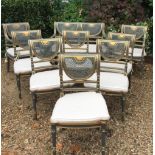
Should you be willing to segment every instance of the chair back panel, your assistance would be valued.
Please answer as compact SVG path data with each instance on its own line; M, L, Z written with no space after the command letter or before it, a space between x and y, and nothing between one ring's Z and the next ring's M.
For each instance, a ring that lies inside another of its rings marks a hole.
M84 45L84 44L88 44L89 40L88 42L89 38L89 32L87 31L63 31L63 45L64 45L63 47L65 48L65 44L69 45L71 48L77 48L77 49Z
M58 34L58 36L62 36L63 31L76 31L78 28L78 23L73 23L75 22L71 23L73 22L55 22L54 25L55 35Z
M54 38L50 39L45 39L31 40L29 41L30 51L31 55L39 58L45 60L50 60L57 56L58 56L59 51L60 47L60 38Z
M41 38L41 31L39 30L31 30L27 31L15 31L11 32L12 34L13 42L15 46L18 46L22 48L28 47L28 40L39 39Z
M133 57L133 53L135 44L135 39L136 41L135 35L132 34L118 33L109 32L108 35L108 39L115 40L125 41L129 41L130 45L129 45L131 49L131 51L130 55L131 53L130 57L128 57L132 62Z
M16 58L20 56L20 54L26 50L29 50L28 41L34 39L40 39L41 37L41 31L39 30L30 30L28 31L13 31L11 32L13 41L13 44L15 55ZM20 49L19 49L15 47L20 47Z
M90 38L102 38L104 36L105 32L105 24L103 23L81 23L81 29L84 31L89 31L90 35Z
M109 72L119 73L127 75L127 67L128 57L129 45L129 41L125 41L111 40L99 40L101 39L97 40L97 52L101 54L102 60L103 58L102 62L106 64L106 63L117 64L115 65L108 66L104 65L100 67L102 68L100 70L104 72L108 71ZM114 67L118 65L118 66L122 65L121 66L123 65L123 67Z
M59 51L61 44L61 39L59 38L53 38L51 39L43 39L29 40L30 53L31 59L32 73L34 73L38 71L49 70L54 68L58 68L56 56L58 56ZM48 62L48 65L43 66L44 62L47 64ZM37 64L41 64L38 67L37 66L36 68Z
M138 46L142 47L142 49L145 45L146 36L147 30L147 26L140 26L126 25L122 25L121 30L122 33L132 34L136 36L136 38L135 45Z
M96 63L96 59L95 61L94 57L78 56L65 56L63 59L63 67L66 74L71 78L75 80L79 80L83 79L81 80L87 79L91 76L92 76L95 71L96 65L95 67Z
M124 58L125 55L127 57L128 56L129 42L127 41L110 40L98 40L97 44L98 52L101 54L102 58L103 58L110 61L118 61Z
M67 53L63 54L60 54L60 72L61 86L63 91L67 90L64 88L65 84L66 83L64 79L64 74L65 74L71 79L67 81L69 83L82 83L86 82L91 83L96 83L96 90L99 90L99 77L100 71L99 73L100 62L100 58L99 54L93 54L75 53ZM98 75L97 76L96 80L91 81L87 80L94 74ZM72 88L68 89L71 90L77 90L81 89L81 91L84 89L85 91L85 88L76 88L78 89ZM91 91L91 87L89 90ZM93 89L94 91L94 88Z

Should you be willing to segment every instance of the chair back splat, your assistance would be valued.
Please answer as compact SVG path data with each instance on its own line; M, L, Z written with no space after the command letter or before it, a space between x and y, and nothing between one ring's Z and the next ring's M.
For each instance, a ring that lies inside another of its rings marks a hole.
M113 63L124 64L124 68L112 67L105 67L101 68L101 71L116 72L121 73L127 75L127 65L128 57L129 45L129 41L125 41L111 40L99 40L101 39L97 40L97 52L101 54L101 59L102 57L103 62L108 63Z
M51 39L45 39L31 40L29 41L30 51L32 66L32 72L34 73L41 70L42 71L43 69L47 70L51 69L58 68L56 56L57 57L59 53L60 50L61 52L61 39L59 38L53 38ZM51 64L51 65L47 67L48 66L34 67L35 65L36 64L41 62L50 62ZM38 59L35 58L37 57ZM46 68L43 68L44 67Z
M30 30L30 26L29 23L23 22L25 23L9 23L3 24L3 27L5 39L5 43L6 47L12 47L13 45L12 37L11 32L14 31L23 31Z
M81 91L99 91L100 71L99 66L100 68L100 59L99 54L93 54L73 53L67 53L63 54L60 54L59 61L60 59L60 79L61 83L60 84L61 93L63 96L64 92ZM75 84L79 83L83 84L84 82L87 83L95 83L96 85L97 86L92 88L76 87L66 87L66 83L75 83ZM87 80L94 74L96 74L96 80ZM71 79L67 81L65 80L64 80L64 74L65 74Z
M27 31L15 31L11 32L13 41L13 45L15 53L15 59L17 60L24 52L29 51L28 40L33 39L40 39L41 37L41 31L39 30L31 30ZM16 48L19 47L21 48Z
M63 45L63 50L64 54L66 52L87 52L88 54L89 40L89 32L87 31L63 31L63 37L62 35Z

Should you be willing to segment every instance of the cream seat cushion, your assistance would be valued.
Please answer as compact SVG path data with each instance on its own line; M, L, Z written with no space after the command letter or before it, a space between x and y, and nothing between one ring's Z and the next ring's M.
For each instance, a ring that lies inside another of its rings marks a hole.
M13 57L15 56L14 53L14 48L10 48L6 49L7 54L8 54ZM19 52L20 54L20 56L29 56L30 55L30 51L28 50ZM15 48L18 50L22 50L22 48L20 47Z
M60 88L60 81L59 70L57 69L58 70L53 70L40 72L36 73L32 75L31 74L30 81L30 90L31 92L38 91L42 91L54 89ZM66 79L67 80L71 80L65 73L63 77L65 82ZM69 85L73 85L72 83Z
M110 69L111 70L115 70L116 67L117 70L117 68L124 69L125 68L125 64L111 63L102 62L100 63L101 69L102 71L102 68L107 67L109 67L114 68L114 69ZM127 64L127 74L129 74L132 70L132 64L133 63L129 62ZM110 68L106 68L108 69Z
M31 59L29 58L26 58L22 59L18 59L18 60L14 62L14 73L17 74L22 74L31 73L32 72L31 63ZM51 66L50 62L39 62L41 63L36 63L34 67L47 67ZM35 57L36 58L32 58L37 61L38 59L39 61L39 59Z
M89 48L88 49L90 50L87 50L91 53L96 53L96 44L89 44ZM86 50L76 49L65 49L65 52L86 52ZM72 48L67 44L65 44L65 48ZM81 47L79 48L85 48L88 46L85 44Z
M142 57L142 49L140 48L134 48L133 53L133 57ZM129 48L129 54L131 57L132 49L132 48ZM146 56L146 53L144 49L144 56Z
M103 91L114 92L118 93L116 92L120 92L124 93L128 92L129 82L128 77L122 74L118 73L102 72L100 72L100 89ZM96 87L96 85L91 83L85 83L84 86L89 87ZM90 80L96 80L96 75L94 74L91 78L90 76Z
M100 93L92 92L79 92L81 93L77 93L67 94L60 98L58 100L55 105L50 121L52 122L50 123L54 123L66 125L74 125L93 124L99 124L101 120L102 121L105 121L110 119L110 118L106 103L103 97Z

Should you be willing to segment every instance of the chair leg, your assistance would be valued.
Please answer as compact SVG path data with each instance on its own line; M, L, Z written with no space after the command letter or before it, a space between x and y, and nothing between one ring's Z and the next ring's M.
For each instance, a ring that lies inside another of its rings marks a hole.
M101 130L102 134L101 132L102 136L102 141L101 139L102 143L102 155L105 155L106 153L106 148L105 150L106 142L106 125L104 124L102 125L101 126Z
M56 125L51 125L51 134L52 138L51 136L52 148L52 152L53 154L51 155L56 155Z
M33 119L36 120L37 120L37 110L36 106L37 96L35 93L32 93L32 100L33 114Z
M131 88L131 79L132 73L133 72L129 73L129 91Z
M144 71L144 60L142 60L141 63L141 76L143 79Z
M17 86L18 88L19 97L21 100L21 88L20 75L16 75Z
M6 67L8 73L10 70L10 58L6 56L5 60L6 64Z
M124 121L125 117L125 96L123 94L120 98L121 102L120 101L121 105L121 109L122 117L122 121Z

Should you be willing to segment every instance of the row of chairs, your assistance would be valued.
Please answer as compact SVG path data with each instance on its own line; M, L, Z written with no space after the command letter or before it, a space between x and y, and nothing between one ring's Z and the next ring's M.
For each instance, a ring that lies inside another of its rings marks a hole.
M74 22L76 23L68 22L55 22L54 25L54 35L53 33L52 37L62 36L62 34L63 30L78 31L76 30L89 31L90 35L89 36L89 41L91 41L91 43L96 41L96 39L102 38L106 38L105 28L105 24L103 23L84 23ZM145 26L140 26L126 25L122 25L121 28L121 33L130 34L131 34L135 35L136 39L135 41L135 45L133 53L133 57L134 61L142 63L141 64L141 68L143 72L144 60L144 56L146 56L145 48L145 44L147 31L147 27ZM10 60L14 60L15 56L14 55L14 51L12 48L13 44L11 36L11 31L17 31L30 30L30 26L29 23L6 23L8 24L3 24L3 28L4 32L6 49L7 67L8 72L9 70L9 65ZM25 53L20 56L20 57L27 56L28 53L26 51ZM119 40L121 38L120 36Z
M125 95L128 91L132 69L133 53L134 53L136 38L136 34L116 33L109 32L107 39L99 38L96 37L96 45L94 41L94 38L90 37L90 31L78 31L74 30L71 23L65 23L59 22L63 25L62 29L67 27L68 29L63 30L61 35L57 36L52 36L55 38L42 39L40 30L30 30L10 31L13 46L14 60L14 72L16 76L19 93L19 97L21 97L20 77L24 75L30 75L30 91L32 95L34 115L34 119L37 119L37 112L36 107L37 95L51 92L56 89L60 89L60 97L56 103L51 116L52 146L53 154L56 155L56 128L61 127L65 128L72 127L101 127L102 131L102 154L105 154L105 131L106 123L110 118L107 106L105 100L100 92L106 95L115 95L120 96L121 102L122 120L125 113L124 109ZM12 48L11 47L6 49L8 50ZM93 29L92 24L91 27ZM24 58L29 57L31 58Z

